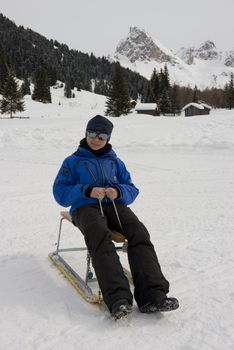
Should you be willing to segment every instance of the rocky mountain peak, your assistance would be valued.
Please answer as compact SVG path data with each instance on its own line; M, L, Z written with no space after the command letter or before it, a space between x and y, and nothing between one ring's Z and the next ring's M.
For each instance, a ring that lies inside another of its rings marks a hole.
M156 45L152 38L143 30L135 26L131 26L128 35L126 39L122 39L118 45L114 57L117 59L122 56L127 57L131 63L138 61L144 61L148 62L154 60L158 62L168 62L172 61L172 58Z
M218 51L213 41L208 40L204 42L198 47L194 47L182 48L180 50L177 54L183 61L189 65L193 64L194 62L194 58L197 58L203 60L213 60L218 58Z
M224 62L227 67L234 67L234 50L232 50L226 53L225 62Z
M215 45L212 41L208 40L201 44L201 45L196 51L196 57L205 60L210 60L217 59L218 57L218 53L217 49Z
M135 26L131 26L128 34L125 39L120 40L115 53L114 59L118 60L122 66L138 72L148 79L152 76L153 68L159 72L166 64L170 75L171 82L184 86L188 85L192 86L196 85L201 89L212 86L221 87L225 85L230 77L231 72L234 71L234 50L224 51L218 49L213 41L207 40L197 46L182 47L175 55L170 49L166 47L158 40L154 39L145 31Z

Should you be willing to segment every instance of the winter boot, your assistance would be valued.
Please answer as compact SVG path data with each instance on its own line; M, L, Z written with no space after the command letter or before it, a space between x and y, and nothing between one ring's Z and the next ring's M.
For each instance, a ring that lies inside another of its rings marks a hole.
M164 312L171 311L175 310L179 308L179 301L175 298L171 298L173 297L168 298L166 297L165 299L158 303L153 303L151 302L139 308L139 310L143 313Z
M113 304L111 308L111 313L114 319L117 320L128 315L128 314L132 312L132 306L129 302L128 300L124 299L120 299Z

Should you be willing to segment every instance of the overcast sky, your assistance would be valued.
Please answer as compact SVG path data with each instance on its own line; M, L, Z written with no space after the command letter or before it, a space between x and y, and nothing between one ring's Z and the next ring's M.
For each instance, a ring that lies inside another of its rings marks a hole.
M140 0L84 0L36 0L0 0L0 12L19 25L30 28L50 39L57 39L60 43L65 43L71 48L101 56L113 54L119 41L127 36L130 26L134 25L146 30L152 38L157 39L171 50L176 51L182 46L197 45L208 39L213 41L218 48L226 50L234 49L234 0Z

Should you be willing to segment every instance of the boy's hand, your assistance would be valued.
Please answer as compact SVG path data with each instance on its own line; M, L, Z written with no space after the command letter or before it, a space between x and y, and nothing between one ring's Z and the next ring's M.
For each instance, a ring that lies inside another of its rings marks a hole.
M109 187L111 188L106 188L105 191L106 196L110 199L113 200L117 199L119 194L117 189L115 188Z
M90 197L100 199L98 200L102 200L106 195L106 189L101 187L94 187L91 192L90 195Z

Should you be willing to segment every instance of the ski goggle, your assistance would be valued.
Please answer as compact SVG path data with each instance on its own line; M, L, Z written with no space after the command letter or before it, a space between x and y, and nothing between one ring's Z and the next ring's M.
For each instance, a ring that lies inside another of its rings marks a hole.
M104 141L107 141L109 138L111 136L105 133L100 133L93 131L88 131L90 130L86 131L86 135L91 138L96 138L97 136L100 140Z

